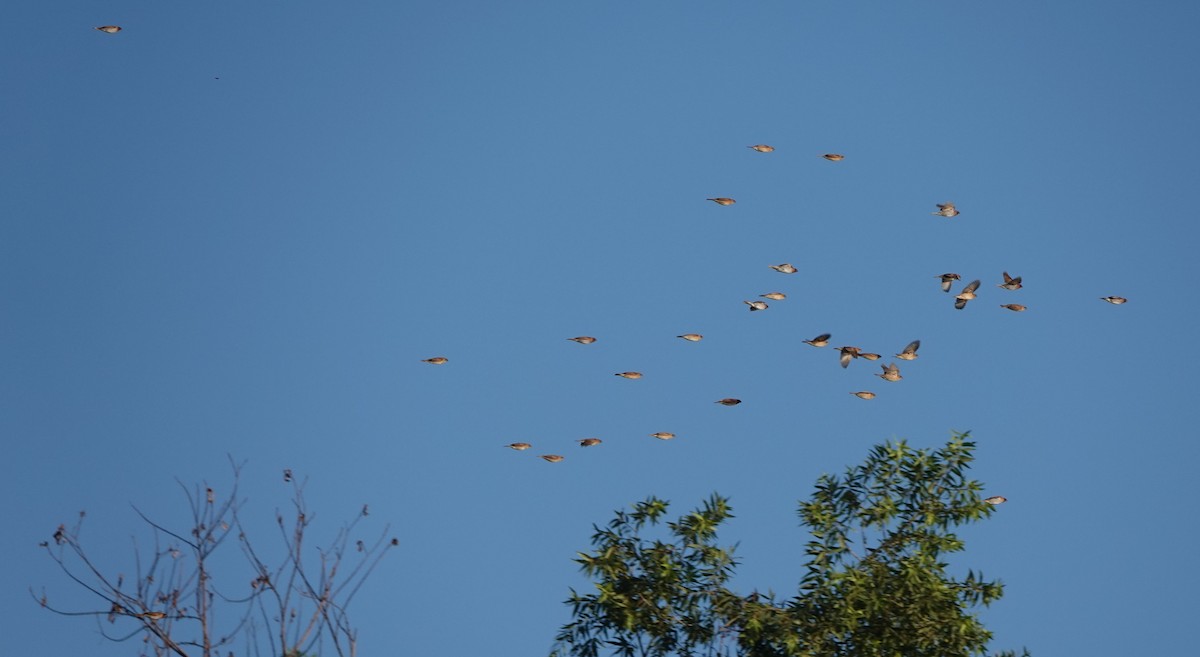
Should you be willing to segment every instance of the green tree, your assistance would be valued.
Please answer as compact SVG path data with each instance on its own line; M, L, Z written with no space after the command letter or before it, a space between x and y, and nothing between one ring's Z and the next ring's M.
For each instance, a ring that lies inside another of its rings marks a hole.
M949 574L943 555L963 550L964 544L953 532L957 526L986 519L996 508L981 497L982 484L966 477L975 446L963 432L936 451L910 448L904 441L875 446L862 464L850 468L841 476L824 475L817 481L813 498L799 504L799 516L810 531L807 567L794 598L777 600L773 594L738 595L726 586L737 565L732 549L716 543L718 526L733 515L727 499L715 494L695 510L666 525L663 539L642 538L643 532L662 523L669 504L653 496L616 515L605 528L597 527L592 539L593 551L575 559L596 588L585 596L571 590L572 621L560 629L552 656L591 657L612 653L624 657L712 656L783 657L962 657L985 654L991 635L971 610L1001 598L1002 585L970 570L962 578Z

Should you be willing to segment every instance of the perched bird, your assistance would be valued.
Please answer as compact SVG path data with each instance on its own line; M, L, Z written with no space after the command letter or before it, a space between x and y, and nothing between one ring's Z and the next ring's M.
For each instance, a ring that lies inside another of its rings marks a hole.
M727 406L734 406L743 402L739 399L733 398L724 398L713 402Z
M837 351L840 352L839 360L842 367L847 368L851 360L851 359L860 357L861 352L861 348L850 346L837 347Z
M870 400L875 398L876 394L872 392L868 391L861 391L850 393L858 397L865 400Z
M896 355L897 358L904 360L914 360L918 358L918 354L916 353L920 346L920 340L914 340L905 347L902 352Z
M565 457L560 455L550 454L545 455L540 455L540 458L552 463L555 463L563 461Z
M687 334L680 335L676 337L692 342L697 342L702 340L703 338L702 334L689 333Z
M521 451L529 449L532 445L530 443L522 442L514 442L503 446L509 447L514 450Z
M825 333L817 336L810 340L804 340L803 343L816 347L824 347L828 345L831 337L831 333Z
M955 308L960 310L964 308L968 301L976 298L975 292L981 283L978 279L966 285L960 294L956 296Z
M960 214L953 203L949 203L942 204L936 204L940 211L931 214L944 217L953 217Z
M764 153L774 152L775 148L765 144L758 144L747 147L755 151L757 152Z
M992 505L998 505L1003 503L1007 501L1007 498L1000 496L992 496L982 500L986 503Z
M858 357L871 361L879 360L882 356L876 353L860 352L858 355Z
M781 300L786 299L786 294L779 292L772 292L764 294L758 296L773 300Z
M423 359L421 362L437 365L442 365L447 363L448 359L444 357L431 357L433 358Z
M717 197L715 198L708 198L705 200L709 200L723 206L728 206L732 205L736 203L735 199L730 198L726 197Z
M1002 304L1000 307L1016 312L1024 312L1027 308L1026 306L1018 304Z
M163 612L159 611L150 611L136 615L139 616L137 617L156 621L164 619L167 615Z
M1101 299L1111 304L1118 305L1126 303L1127 299L1123 297L1117 296L1108 296L1106 297L1102 297Z
M596 342L597 338L589 336L577 336L579 337L568 338L568 340L576 342L582 344L590 344Z
M1008 290L1016 290L1022 288L1021 280L1023 279L1019 276L1014 278L1009 276L1006 272L1002 272L1004 281L1003 284L998 285L998 287Z
M100 26L95 28L96 30L111 34L115 34L123 29L119 26L113 25L106 25L104 26Z
M768 308L768 303L761 301L744 301L744 303L748 305L750 311L757 311L764 310Z
M669 440L674 438L677 436L673 433L669 432L657 432L649 435L661 440Z
M876 375L887 381L892 382L900 381L901 377L899 368L893 363L886 366L881 366L883 372Z
M598 445L602 443L602 440L598 438L586 438L577 440L581 447L588 447Z
M822 157L830 161L841 161L845 159L845 155L834 153L823 154Z
M629 379L639 379L643 377L643 374L639 372L629 371L625 372L617 373L614 375Z
M792 265L788 263L784 263L779 265L772 265L769 267L781 273L790 274L798 273L796 272L799 270Z
M949 292L953 281L960 280L961 276L956 273L946 273L939 276L941 280L941 287L944 292Z

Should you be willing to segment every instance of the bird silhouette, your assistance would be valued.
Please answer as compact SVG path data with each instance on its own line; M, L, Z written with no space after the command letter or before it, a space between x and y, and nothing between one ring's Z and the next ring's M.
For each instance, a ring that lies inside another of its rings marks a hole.
M698 342L703 339L703 335L699 334L691 333L680 335L676 337L686 340L690 342Z
M1127 299L1123 297L1117 296L1108 296L1106 297L1102 297L1101 299L1111 304L1120 305L1126 303Z
M581 447L588 447L598 445L602 443L602 440L598 438L585 438L577 440Z
M1027 308L1026 306L1019 304L1002 304L1000 307L1016 312L1024 312Z
M843 346L836 349L840 353L839 362L843 368L847 368L852 359L860 357L861 349L857 347L849 346Z
M1004 283L997 286L1007 290L1016 290L1022 288L1021 280L1023 279L1019 276L1014 278L1009 276L1008 272L1002 272Z
M747 147L757 152L766 153L772 152L776 149L774 147L764 144L758 144Z
M903 360L914 360L918 358L918 354L916 353L920 346L920 340L914 340L907 345L896 357Z
M772 292L764 294L758 296L773 300L781 300L786 299L786 294L779 292Z
M931 214L944 217L953 217L960 214L953 203L936 204L940 211Z
M579 336L577 337L569 338L566 340L574 341L581 344L590 344L596 342L597 338L589 336Z
M828 345L831 337L831 333L823 333L810 340L803 340L804 343L816 347L824 347Z
M966 285L960 294L956 296L955 308L960 310L964 308L968 301L977 298L975 293L981 283L978 279Z
M1007 501L1007 498L1002 496L992 496L982 500L986 503L992 505L998 505L1003 503Z
M431 357L433 358L423 359L421 362L437 365L442 365L447 363L448 359L444 357Z
M555 463L563 461L565 457L560 455L552 454L548 454L546 455L540 455L540 458L552 463Z
M880 366L883 370L883 372L876 375L887 381L892 382L898 381L903 378L901 377L899 368L893 363L886 366Z
M729 206L735 204L736 200L732 198L724 197L717 197L713 198L708 198L705 200L709 200L723 206Z
M949 292L953 281L960 280L961 276L956 273L946 273L939 276L941 280L941 287L944 292Z
M94 29L110 34L114 34L122 30L121 26L112 25L98 26Z
M657 432L649 435L661 440L669 440L675 438L676 434L669 432Z
M748 305L751 312L764 310L769 307L767 303L762 301L744 301L744 303Z
M835 162L844 160L845 156L841 154L833 153L829 153L822 155L823 158Z
M626 372L617 373L614 375L621 377L629 379L639 379L643 377L643 374L639 372L628 371Z
M870 400L875 398L876 394L872 392L868 391L851 392L850 394L865 400Z
M742 403L741 399L731 398L725 398L718 400L714 403L720 404L726 406L734 406Z
M532 445L530 443L522 442L514 442L503 446L508 447L514 450L521 451L529 449Z

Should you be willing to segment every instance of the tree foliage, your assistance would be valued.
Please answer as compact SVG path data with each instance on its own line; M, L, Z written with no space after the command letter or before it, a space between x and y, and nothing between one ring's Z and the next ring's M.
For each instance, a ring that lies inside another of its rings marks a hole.
M261 539L251 540L240 513L245 502L237 491L241 468L233 464L233 484L227 496L219 495L212 487L180 485L187 500L187 519L184 529L172 529L133 509L150 530L152 548L134 544L132 577L106 572L82 542L83 511L72 528L60 524L51 539L40 544L69 580L91 594L96 604L81 610L67 610L51 604L45 592L35 597L42 606L59 615L95 618L101 635L115 642L141 638L140 655L191 657L254 655L293 657L320 653L344 656L356 654L357 631L349 622L347 606L396 539L386 539L387 526L369 543L354 538L359 522L369 514L365 504L353 520L341 528L327 547L314 549L307 544L308 529L315 518L304 500L304 484L293 479L290 469L284 471L284 481L292 486L291 511L275 513L282 550L261 551ZM230 559L223 548L237 545L242 557Z
M557 635L553 656L590 657L613 654L625 657L714 656L779 657L965 657L985 654L992 635L971 611L1001 598L1003 586L971 570L960 578L949 572L943 556L964 549L954 528L988 518L996 509L981 498L982 484L966 477L975 446L965 434L957 434L940 450L914 449L902 441L875 446L862 464L847 469L841 476L823 475L817 482L811 499L799 504L799 516L811 535L806 547L807 565L795 596L784 600L754 592L742 596L727 587L737 565L733 548L717 545L717 528L733 516L727 499L714 494L696 510L666 524L666 540L643 538L642 533L663 522L669 504L653 497L617 513L605 528L596 527L590 552L575 559L596 588L586 595L572 590L569 600L573 618Z

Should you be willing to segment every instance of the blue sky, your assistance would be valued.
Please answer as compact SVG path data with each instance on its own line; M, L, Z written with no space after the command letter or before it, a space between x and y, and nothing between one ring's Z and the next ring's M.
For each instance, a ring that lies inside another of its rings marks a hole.
M1190 641L1198 577L1189 564L1200 536L1191 500L1198 449L1187 354L1198 320L1183 286L1196 274L1197 223L1189 216L1197 169L1196 7L1181 2L932 3L696 2L624 3L255 3L249 7L67 1L14 6L4 42L0 254L4 531L0 588L13 653L127 655L131 646L105 643L88 621L53 617L28 599L30 585L64 606L86 603L36 547L85 508L85 537L113 570L129 570L129 536L142 532L130 503L167 522L184 506L175 479L229 485L227 454L247 462L242 484L250 508L266 517L288 500L281 469L309 477L308 496L326 536L370 502L372 532L388 522L401 543L351 608L365 654L544 654L567 615L568 586L586 586L571 559L615 509L656 494L682 513L715 491L731 497L736 517L723 536L740 554L739 586L791 593L801 577L805 536L794 512L819 475L862 461L871 445L894 438L936 448L955 430L971 430L980 447L974 475L1011 500L987 523L968 529L961 563L1007 583L1006 597L982 613L999 649L1027 646L1036 654L1179 654ZM840 369L835 352L800 343L822 332L886 357ZM945 271L983 280L979 298L957 312L934 278ZM871 376L913 338L923 347L896 384ZM789 298L750 314L743 301L778 290ZM1024 290L1000 291L1001 271L1024 277ZM962 212L951 220L929 214L949 200ZM572 441L593 435L605 443L583 451ZM767 267L785 261L800 269L789 277ZM527 453L502 448L514 440L534 443ZM646 373L638 382L612 376L628 369ZM535 455L565 453L557 465Z

